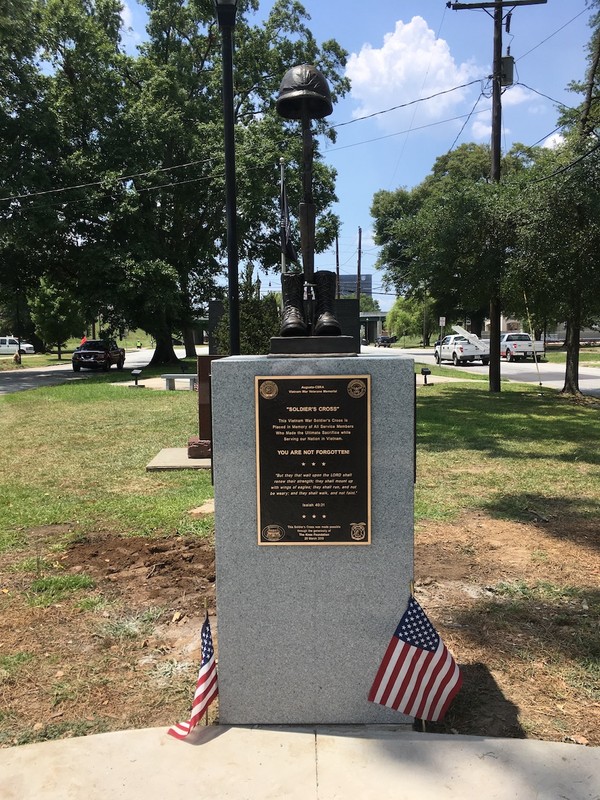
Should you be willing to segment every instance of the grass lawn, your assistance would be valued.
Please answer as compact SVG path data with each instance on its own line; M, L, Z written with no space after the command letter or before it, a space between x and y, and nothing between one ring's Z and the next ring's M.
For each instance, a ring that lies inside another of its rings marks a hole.
M189 514L213 495L209 471L145 472L146 463L163 447L182 447L198 431L196 392L138 391L111 385L115 371L61 386L0 396L0 642L0 746L114 730L171 724L187 715L197 674L198 635L204 600L214 607L213 517ZM505 383L500 394L489 394L486 381L467 380L456 383L437 383L417 392L416 573L417 595L461 665L466 683L439 731L495 736L520 736L600 745L600 717L598 621L600 601L596 578L600 501L600 403L571 401L552 391Z
M145 466L163 447L186 446L188 437L197 434L197 393L191 392L131 391L124 387L112 387L109 382L120 377L115 369L109 374L66 385L12 394L0 397L0 432L4 445L0 453L0 548L22 545L32 527L66 524L74 534L97 530L117 531L127 535L171 535L176 533L203 532L205 526L189 519L186 512L211 495L210 475L205 472L146 473ZM130 381L130 375L125 372L122 379Z
M0 550L23 540L29 527L68 523L74 531L113 530L132 535L194 530L199 525L185 518L186 510L201 503L212 491L208 477L183 472L147 474L144 465L163 447L187 445L187 438L197 433L197 394L189 392L134 392L110 385L110 381L131 376L114 370L76 383L0 397L0 433L3 443L0 458ZM466 507L484 508L495 514L517 517L530 495L545 506L566 505L576 514L593 515L600 512L600 450L600 421L597 404L574 404L552 392L505 384L501 394L489 394L485 380L463 373L468 383L429 385L427 393L419 393L417 425L419 479L416 489L416 519L452 519ZM431 374L456 374L452 370L434 367ZM143 374L161 373L160 367Z
M484 509L496 516L524 519L527 515L524 510L532 499L546 509L561 505L576 515L600 517L600 451L597 446L600 436L599 403L575 404L549 389L540 394L537 388L505 383L500 394L490 394L485 383L437 384L419 395L417 421L418 477L416 492L416 519L453 519L465 508Z
M580 366L595 367L600 367L600 348L581 348L580 353ZM565 364L566 360L566 351L562 350L556 351L548 350L546 354L546 360L551 363Z

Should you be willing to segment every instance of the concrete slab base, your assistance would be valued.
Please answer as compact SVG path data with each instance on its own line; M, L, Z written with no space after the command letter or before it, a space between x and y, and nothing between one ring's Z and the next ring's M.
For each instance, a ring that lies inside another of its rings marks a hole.
M182 470L183 469L211 469L211 458L189 458L187 446L182 448L166 448L160 451L146 466L146 471Z
M488 800L595 800L600 782L600 748L527 740L440 735L410 732L379 726L288 727L229 727L220 725L196 728L184 742L168 736L165 728L125 731L0 749L0 797L4 800L163 800L189 795L218 800L333 800L355 798L362 800L474 800L479 797Z

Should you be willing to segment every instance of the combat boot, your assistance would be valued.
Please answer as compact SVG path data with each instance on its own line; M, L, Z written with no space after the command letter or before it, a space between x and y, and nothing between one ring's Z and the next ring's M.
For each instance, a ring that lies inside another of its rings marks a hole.
M336 336L341 335L341 326L333 314L333 305L335 296L336 284L336 274L331 271L317 271L314 276L316 290L316 322L314 328L315 335L330 336Z
M303 312L304 284L304 275L301 273L283 273L281 277L283 304L282 322L280 332L280 336L306 336L308 331Z

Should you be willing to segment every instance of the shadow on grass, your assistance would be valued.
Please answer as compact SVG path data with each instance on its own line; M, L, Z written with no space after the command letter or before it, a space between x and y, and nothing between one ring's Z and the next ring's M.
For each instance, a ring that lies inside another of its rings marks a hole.
M455 621L464 636L483 648L493 648L496 658L506 665L512 662L513 670L521 675L520 680L526 680L529 673L534 681L539 668L555 665L564 671L567 663L573 674L571 679L587 694L598 699L598 688L600 649L596 619L600 609L600 590L589 588L561 587L542 581L530 585L518 581L495 586L493 596L480 599L473 607L456 613ZM567 680L564 673L562 679Z
M526 733L520 724L518 718L519 708L506 698L486 665L479 663L460 665L464 683L444 719L437 723L426 722L427 731L433 733L448 733L455 732L462 735L470 735L515 738L526 738ZM420 729L418 721L415 728Z
M453 385L437 386L435 394L419 394L417 406L417 441L420 448L441 452L458 449L473 449L492 458L553 459L600 465L600 416L596 407L579 406L555 393L540 393L534 390L504 389L500 394L491 394L486 387L471 383L468 387ZM557 447L569 444L568 452L561 452Z
M543 494L535 495L525 493L494 495L480 506L495 518L509 519L520 522L526 521L536 522L544 533L562 541L570 541L580 546L592 549L600 549L600 530L598 522L600 518L600 501L587 497L547 496Z

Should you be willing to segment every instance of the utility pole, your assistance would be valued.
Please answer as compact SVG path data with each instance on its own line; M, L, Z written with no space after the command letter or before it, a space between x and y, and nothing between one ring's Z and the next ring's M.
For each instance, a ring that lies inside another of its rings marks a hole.
M335 253L336 275L336 298L339 299L340 297L340 275L339 252L339 240L338 235L336 232L335 241Z
M359 226L358 231L358 247L357 270L357 274L356 295L359 302L359 310L360 308L361 282L361 254L362 230Z
M456 10L483 9L489 14L488 9L493 9L494 32L493 37L492 112L491 159L491 175L492 181L499 183L501 178L501 125L502 121L501 100L502 52L502 37L503 9L508 6L511 10L518 6L545 4L548 0L494 0L490 2L471 3L447 2L447 7ZM494 289L490 301L489 311L490 323L490 353L489 376L489 391L499 393L501 389L500 346L501 307L497 289Z

